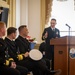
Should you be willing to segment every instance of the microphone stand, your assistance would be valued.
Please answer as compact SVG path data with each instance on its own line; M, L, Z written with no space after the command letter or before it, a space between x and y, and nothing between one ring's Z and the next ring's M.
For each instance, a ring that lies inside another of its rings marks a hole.
M68 75L70 75L69 71L70 73L70 59L69 55L70 51L70 28L72 27L68 26L69 30L67 31L69 32L68 35Z

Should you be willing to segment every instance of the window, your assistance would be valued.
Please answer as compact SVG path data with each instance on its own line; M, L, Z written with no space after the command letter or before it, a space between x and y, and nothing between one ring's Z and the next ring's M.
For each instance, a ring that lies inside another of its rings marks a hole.
M70 0L64 1L62 2L61 0L61 2L56 0L53 0L52 12L51 13L51 18L56 18L57 19L57 23L56 27L60 30L60 34L61 36L65 36L69 34L68 32L69 30L68 26L65 25L68 24L71 28L70 29L71 33L70 31L71 36L75 36L75 15L74 4L74 0Z

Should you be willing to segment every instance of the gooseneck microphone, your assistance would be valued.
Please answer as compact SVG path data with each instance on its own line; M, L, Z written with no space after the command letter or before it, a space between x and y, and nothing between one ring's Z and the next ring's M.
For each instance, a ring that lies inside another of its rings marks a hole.
M67 24L64 25L69 26L67 27L72 28Z
M64 24L68 27L68 75L70 75L69 71L70 73L70 65L69 67L70 61L70 56L69 58L70 54L69 56L70 52L70 28L71 28L68 24Z

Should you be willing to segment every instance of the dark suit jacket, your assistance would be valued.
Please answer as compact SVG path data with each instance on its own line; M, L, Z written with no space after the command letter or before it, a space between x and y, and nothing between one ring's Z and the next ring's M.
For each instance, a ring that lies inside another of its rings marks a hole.
M4 65L6 59L5 54L5 52L7 48L5 41L1 38L0 39L0 66Z
M27 39L20 36L18 36L17 40L16 38L16 43L19 48L21 54L27 52L31 51L30 50L30 44L28 40Z
M60 33L58 29L56 27L54 32L51 27L47 27L49 28L45 28L43 33L42 36L42 40L45 40L46 44L45 57L49 59L53 59L54 57L54 46L50 45L50 40L53 38L60 37ZM43 39L43 35L44 36L47 31L48 33L48 37L45 39Z
M27 47L21 43L21 40L18 40L18 38L16 39L16 42L15 41L11 41L10 39L7 38L5 38L5 40L7 44L7 47L8 47L8 52L11 58L12 57L15 61L17 65L24 66L24 67L27 67L28 69L31 70L32 67L33 67L34 63L30 63L31 61L29 60L29 58L25 57L22 55L23 56L23 59L22 60L18 60L17 55L19 55L19 54L23 54L28 51L28 47ZM17 53L19 48L19 49L19 53ZM23 40L25 45L25 41ZM17 45L16 45L16 42L17 42ZM19 47L18 47L19 44ZM26 44L27 45L27 43ZM18 47L18 48L17 47ZM25 47L25 48L24 48ZM20 49L19 49L20 48ZM27 50L26 49L27 49ZM26 51L25 51L26 50ZM33 65L32 64L33 64ZM31 66L32 65L32 66Z
M21 41L22 42L19 38L19 41L17 37L16 42L14 41L9 40L11 39L5 38L5 41L7 45L8 49L9 56L14 59L15 62L17 63L19 59L18 60L18 56L19 54L23 56L23 60L22 61L25 59L27 59L21 54L25 54L23 53L28 52L29 46L28 48L29 43L25 38L23 41L24 43L22 45ZM21 61L20 60L20 62L21 62Z
M11 58L12 58L16 61L18 61L17 54L18 56L17 51L18 53L18 48L15 42L16 41L12 41L6 37L5 40L6 43L8 48L8 52Z
M44 40L43 37L45 35L46 31L48 32L48 36L45 40L47 45L50 45L50 39L58 37L60 37L60 33L58 29L56 27L54 32L51 28L52 27L47 27L49 28L45 28L43 33L42 36L42 40Z

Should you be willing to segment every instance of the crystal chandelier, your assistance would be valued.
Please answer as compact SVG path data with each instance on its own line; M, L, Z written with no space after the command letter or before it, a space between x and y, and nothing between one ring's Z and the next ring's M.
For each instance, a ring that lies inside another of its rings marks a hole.
M75 9L75 0L74 1L74 11Z
M69 1L67 0L56 0L59 1Z
M56 0L62 2L67 1L69 0ZM75 9L75 0L74 1L74 11Z

